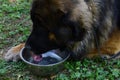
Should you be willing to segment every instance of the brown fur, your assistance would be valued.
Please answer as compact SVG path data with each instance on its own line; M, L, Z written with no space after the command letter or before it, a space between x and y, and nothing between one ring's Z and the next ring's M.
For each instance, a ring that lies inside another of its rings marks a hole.
M119 52L120 52L120 30L115 30L111 35L108 41L107 41L101 46L100 51L101 55L104 55L109 57L115 54ZM90 58L97 56L100 56L100 54L99 54L97 49L92 49L94 50L91 50L89 54L86 56ZM109 55L110 55L110 56L109 56Z

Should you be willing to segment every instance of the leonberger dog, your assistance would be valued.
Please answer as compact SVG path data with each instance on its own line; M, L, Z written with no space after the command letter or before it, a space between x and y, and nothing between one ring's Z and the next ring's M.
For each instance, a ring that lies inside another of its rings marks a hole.
M119 11L120 13L120 0L33 0L32 7L30 13L31 19L33 23L33 26L32 31L26 42L26 43L21 44L11 48L6 54L4 58L8 61L16 61L20 58L19 57L18 55L21 49L21 48L25 47L29 49L35 53L36 54L41 54L54 49L58 49L62 51L69 51L73 59L78 59L78 60L86 57L90 58L100 56L100 57L110 59L115 58L119 58L120 50L120 29L119 31L120 25L120 19L119 21L120 16Z

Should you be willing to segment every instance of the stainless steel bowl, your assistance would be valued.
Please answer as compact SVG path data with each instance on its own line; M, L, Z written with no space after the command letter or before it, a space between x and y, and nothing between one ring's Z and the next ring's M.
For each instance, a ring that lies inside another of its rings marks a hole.
M23 48L20 52L20 57L28 66L28 70L32 73L38 76L51 76L56 74L64 69L64 62L69 58L70 54L68 53L63 52L59 53L55 53L58 55L61 57L62 57L63 60L59 62L52 64L45 65L35 64L28 61L28 60L31 56L28 50L26 49L28 48Z

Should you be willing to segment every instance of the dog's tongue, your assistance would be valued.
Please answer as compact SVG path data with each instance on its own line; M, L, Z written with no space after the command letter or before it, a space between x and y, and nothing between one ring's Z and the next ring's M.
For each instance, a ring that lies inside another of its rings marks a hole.
M33 57L34 61L38 61L37 62L42 60L42 55L34 55Z

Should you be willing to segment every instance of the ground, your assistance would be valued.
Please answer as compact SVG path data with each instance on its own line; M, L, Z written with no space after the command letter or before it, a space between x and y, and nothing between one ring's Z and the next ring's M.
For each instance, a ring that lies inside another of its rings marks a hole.
M31 2L30 0L9 0L11 1L5 0L0 0L0 80L47 80L46 78L42 78L34 75L28 71L27 72L27 68L26 64L21 61L16 63L16 62L9 62L4 61L3 57L7 50L11 47L23 42L25 42L30 33L32 26L32 24L30 18L29 13ZM109 60L95 59L85 59L81 61L69 61L65 63L65 64L66 67L64 71L57 74L54 78L54 80L119 80L120 78L120 61L118 60Z

